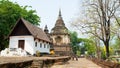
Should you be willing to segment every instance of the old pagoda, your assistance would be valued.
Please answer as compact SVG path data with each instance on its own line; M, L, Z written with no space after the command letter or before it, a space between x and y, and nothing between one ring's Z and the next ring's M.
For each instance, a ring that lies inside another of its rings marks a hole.
M64 22L62 18L61 11L60 9L59 12L58 19L56 21L55 25L52 29L49 35L51 39L52 43L53 41L53 46L55 53L55 54L64 55L70 55L71 51L70 42L70 36L68 32L68 29L66 27ZM45 31L47 33L48 33L47 29L46 28L47 28L46 26L44 32Z

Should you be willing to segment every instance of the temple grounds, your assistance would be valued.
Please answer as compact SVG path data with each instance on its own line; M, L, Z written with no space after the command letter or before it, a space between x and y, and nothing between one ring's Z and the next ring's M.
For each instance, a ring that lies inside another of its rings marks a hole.
M51 67L52 68L103 68L97 65L91 61L85 58L79 58L77 62L76 60L71 60L64 64L56 64Z

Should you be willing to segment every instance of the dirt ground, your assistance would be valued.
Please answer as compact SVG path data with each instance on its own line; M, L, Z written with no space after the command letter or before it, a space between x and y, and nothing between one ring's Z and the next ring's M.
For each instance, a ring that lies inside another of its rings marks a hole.
M91 61L90 61L85 58L79 58L78 61L74 60L70 60L70 61L64 64L60 64L62 65L56 64L51 67L52 68L103 68L97 65Z

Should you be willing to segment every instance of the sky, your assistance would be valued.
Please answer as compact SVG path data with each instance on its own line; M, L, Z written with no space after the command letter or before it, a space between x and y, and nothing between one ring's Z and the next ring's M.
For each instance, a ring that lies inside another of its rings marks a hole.
M80 7L82 3L82 0L11 0L12 2L16 2L20 5L22 6L29 5L27 6L32 6L32 9L35 10L36 10L37 14L40 18L41 21L40 26L43 30L46 24L47 25L49 30L51 30L53 28L58 17L59 9L61 9L61 13L65 24L68 29L71 30L72 30L71 25L71 21L72 21L77 17L80 10Z

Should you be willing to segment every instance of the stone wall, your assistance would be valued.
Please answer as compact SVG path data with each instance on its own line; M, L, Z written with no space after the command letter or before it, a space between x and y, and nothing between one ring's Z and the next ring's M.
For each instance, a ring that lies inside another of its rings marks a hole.
M43 65L44 61L42 60L33 60L33 61L30 67L28 68L43 68Z
M0 64L0 68L26 68L30 67L33 61L31 59L30 61L18 62L13 63L7 62L9 63L4 63Z
M5 62L5 60L1 62L3 63L0 63L0 68L46 68L50 67L54 64L60 62L64 63L70 60L70 57L51 57L50 59L50 56L47 60L47 58L42 58L42 59L38 57L34 58L29 59L31 58L29 57L27 58L30 60L25 60L24 58L20 60L16 59L13 61L14 58L10 59L9 57L9 61ZM12 62L10 62L11 59ZM7 57L6 59L8 60ZM20 58L19 57L19 59L20 59Z

